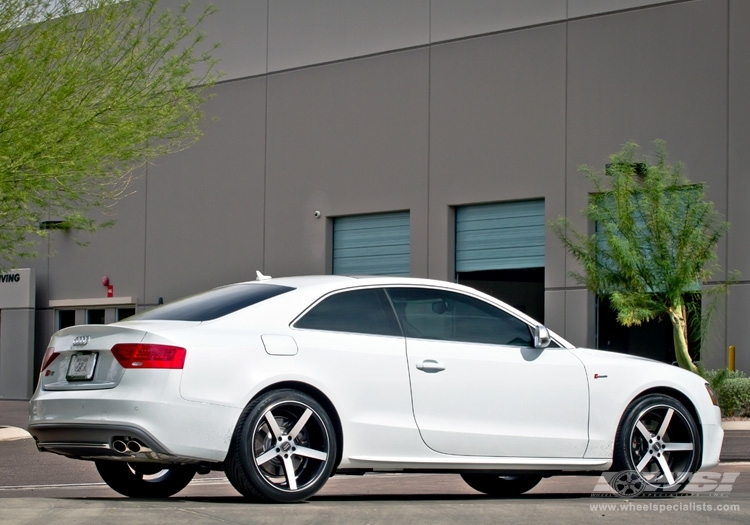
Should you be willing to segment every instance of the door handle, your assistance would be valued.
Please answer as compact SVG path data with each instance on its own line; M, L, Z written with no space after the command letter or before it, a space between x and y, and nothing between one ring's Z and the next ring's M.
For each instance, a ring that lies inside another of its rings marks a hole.
M416 368L420 370L428 373L432 373L439 372L445 370L445 366L443 366L439 361L433 360L428 359L416 364Z

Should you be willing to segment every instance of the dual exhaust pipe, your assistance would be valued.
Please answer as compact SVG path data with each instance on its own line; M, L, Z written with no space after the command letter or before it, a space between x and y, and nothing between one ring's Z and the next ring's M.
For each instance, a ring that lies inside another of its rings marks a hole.
M153 451L135 439L123 438L115 438L112 443L112 448L117 452L123 454L129 454L148 453Z

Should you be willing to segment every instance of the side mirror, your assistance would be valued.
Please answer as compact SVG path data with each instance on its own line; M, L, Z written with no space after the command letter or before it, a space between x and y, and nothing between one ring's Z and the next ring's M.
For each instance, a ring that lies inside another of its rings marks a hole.
M533 332L534 340L534 348L541 349L545 348L549 345L551 341L551 337L549 331L545 326L541 325L536 325Z

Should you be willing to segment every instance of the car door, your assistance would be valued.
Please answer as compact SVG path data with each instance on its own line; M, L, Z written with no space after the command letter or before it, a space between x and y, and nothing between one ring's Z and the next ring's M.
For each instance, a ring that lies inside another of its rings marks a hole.
M583 456L588 442L588 387L584 366L569 350L559 347L533 348L531 327L524 321L488 302L466 294L434 288L395 287L387 289L407 340L407 352L414 416L423 440L433 450L448 454L479 456L511 457L577 458Z
M331 401L342 423L344 439L344 454L350 457L376 456L395 457L410 451L418 451L423 448L413 419L404 339L390 303L383 289L364 288L334 292L322 298L294 322L292 333L299 348L298 355L284 363L284 372L289 377L301 378L312 377L312 384L320 388Z

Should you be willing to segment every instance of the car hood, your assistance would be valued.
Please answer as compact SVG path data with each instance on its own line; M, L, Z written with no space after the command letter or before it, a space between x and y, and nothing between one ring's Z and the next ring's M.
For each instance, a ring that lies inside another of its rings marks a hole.
M672 366L659 361L649 358L622 353L613 351L593 349L589 348L577 347L575 349L582 359L592 359L609 361L613 362L630 363L638 362L643 363L651 363L659 365Z
M608 351L580 348L576 348L571 350L581 361L585 368L592 396L602 396L623 399L633 399L645 391L671 389L682 393L697 407L707 410L711 408L710 398L706 388L707 381L699 375L676 366L646 358Z
M706 383L701 376L683 368L648 358L610 351L585 348L576 348L572 350L580 359L589 372L603 374L635 373L639 377L650 377L668 380L678 383Z

